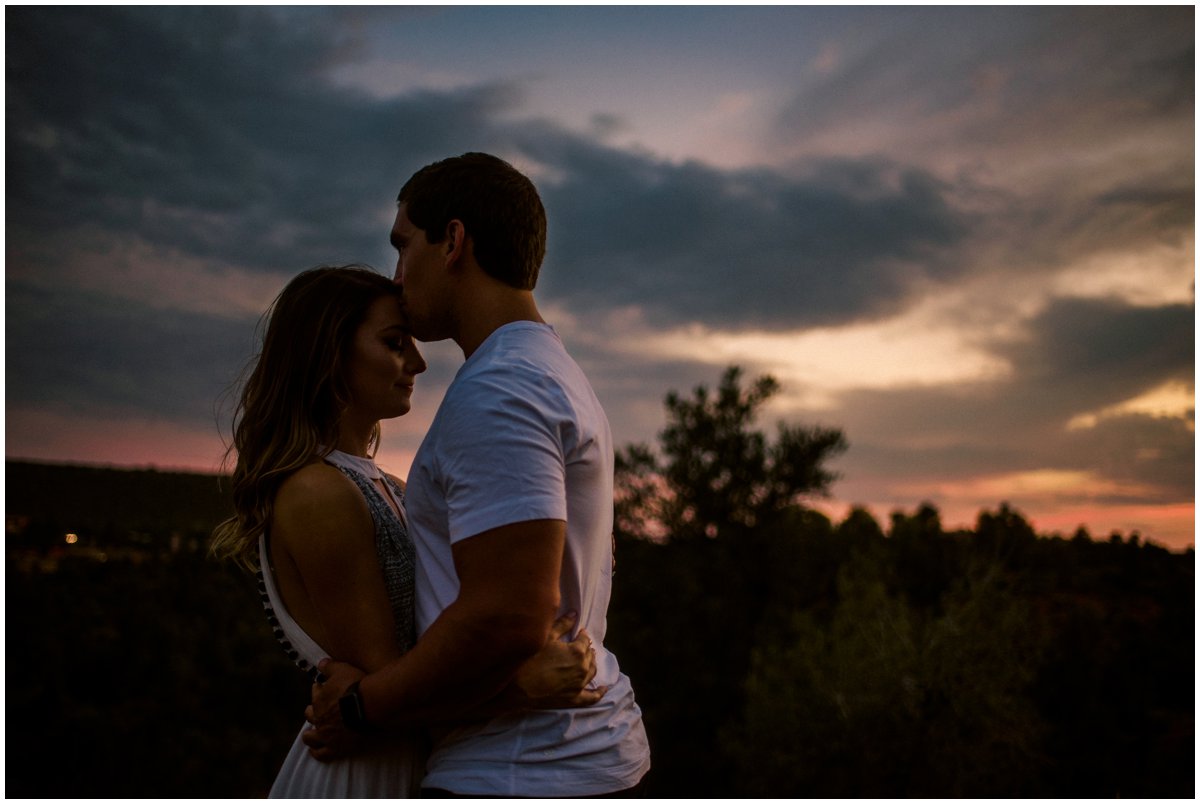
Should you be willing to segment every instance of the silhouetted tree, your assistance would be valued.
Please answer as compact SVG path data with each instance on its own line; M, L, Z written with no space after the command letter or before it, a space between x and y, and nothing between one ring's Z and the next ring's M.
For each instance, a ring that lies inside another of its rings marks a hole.
M847 448L841 430L780 423L774 441L752 427L762 405L780 390L776 379L762 375L747 387L740 385L741 369L733 365L725 371L714 394L702 385L694 389L691 399L672 391L666 397L668 424L660 435L662 459L644 445L633 445L619 452L617 462L618 522L630 535L663 537L676 542L743 532L765 524L772 517L797 505L805 495L823 495L837 475L827 469L827 461Z
M653 778L672 780L664 794L706 796L733 793L733 768L719 750L716 727L736 716L742 705L742 683L762 613L776 594L786 592L794 603L796 590L831 587L837 561L830 552L832 525L826 517L800 507L804 496L824 494L835 477L825 463L847 446L840 430L780 424L773 439L752 427L761 408L780 388L772 377L762 377L743 387L740 368L727 368L715 393L700 385L686 399L673 391L666 396L667 425L660 435L661 455L644 445L629 446L617 454L616 499L619 581L610 615L612 643L637 683L639 699L647 701L646 714L657 770ZM827 573L829 582L796 576L814 571Z
M1010 507L1008 503L1002 503L997 512L981 511L978 517L975 537L980 546L1011 566L1021 566L1028 557L1037 539L1034 529L1020 513Z
M865 549L876 546L884 539L884 532L875 518L864 507L856 506L851 508L843 522L838 525L836 531L837 535L840 540L857 549Z

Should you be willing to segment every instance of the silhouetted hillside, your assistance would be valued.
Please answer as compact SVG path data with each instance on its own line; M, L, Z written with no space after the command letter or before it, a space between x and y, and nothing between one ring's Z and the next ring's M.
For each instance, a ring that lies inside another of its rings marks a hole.
M60 540L63 532L76 532L85 545L110 547L134 544L167 546L163 540L174 534L202 541L216 524L232 513L228 482L219 475L12 461L6 461L5 515L8 526L8 547L45 547Z
M213 475L7 461L6 466L6 579L7 723L21 723L20 736L6 740L6 794L15 797L99 798L263 797L293 737L301 726L310 683L281 652L265 619L251 575L208 558L204 551L211 528L232 512L226 487Z

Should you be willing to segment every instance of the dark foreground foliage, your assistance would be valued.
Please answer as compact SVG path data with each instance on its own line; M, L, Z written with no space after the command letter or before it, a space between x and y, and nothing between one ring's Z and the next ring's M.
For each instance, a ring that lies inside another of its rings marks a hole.
M634 445L618 456L618 574L607 639L635 684L650 732L655 768L649 781L651 795L702 797L1190 797L1194 786L1194 554L1179 555L1119 534L1097 544L1082 530L1072 540L1037 536L1021 515L1006 506L980 514L975 531L946 533L932 506L893 515L887 534L865 510L854 510L839 525L803 506L804 496L821 493L832 479L822 463L845 446L839 431L782 426L774 442L752 428L757 407L776 390L769 377L743 388L738 370L729 369L715 393L699 387L689 399L670 394L660 453Z
M659 450L630 446L619 455L618 564L607 641L634 682L652 743L651 797L1194 797L1194 553L1175 554L1130 535L1095 541L1082 531L1070 539L1037 536L1019 513L1004 506L981 515L974 531L945 532L932 506L894 515L885 529L862 509L836 524L802 504L833 481L823 463L846 446L838 430L783 427L771 438L752 429L756 410L776 389L768 379L743 387L732 369L715 391L668 397L668 426ZM113 472L89 477L123 499L122 506L42 507L13 493L14 488L64 487L50 468L20 487L22 466L9 465L6 595L6 790L9 797L252 797L264 795L301 722L309 685L273 642L248 575L203 557L203 537L225 510L213 478ZM152 496L155 521L124 518ZM173 521L165 497L182 513Z
M278 649L263 616L251 577L193 554L148 559L64 557L53 572L16 571L10 560L6 580L6 796L17 798L264 797L303 718L309 686Z
M625 538L619 542L618 587L610 610L608 643L634 681L650 732L655 765L649 793L659 796L886 797L1192 797L1194 784L1194 557L1131 541L1036 539L1019 556L996 556L974 532L950 533L912 526L930 515L899 516L887 537L862 514L836 526L817 514L800 515L754 545L653 543ZM1001 518L1017 526L1021 519L1008 511Z

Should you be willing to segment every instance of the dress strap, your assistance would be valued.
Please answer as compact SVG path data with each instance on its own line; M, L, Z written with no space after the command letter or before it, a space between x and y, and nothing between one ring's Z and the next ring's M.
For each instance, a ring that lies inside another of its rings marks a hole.
M318 683L325 680L315 665L329 655L294 620L283 604L274 581L274 571L271 564L265 533L259 536L259 567L257 571L258 590L268 621L274 634L283 647L288 657L303 671L309 674L313 681Z

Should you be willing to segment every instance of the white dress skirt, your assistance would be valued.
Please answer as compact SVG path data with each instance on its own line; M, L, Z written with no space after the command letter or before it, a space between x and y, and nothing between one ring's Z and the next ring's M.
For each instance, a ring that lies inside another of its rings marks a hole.
M418 798L428 750L424 734L372 738L372 743L364 753L330 762L321 762L311 757L300 736L311 727L306 721L295 739L269 793L269 798ZM259 537L260 589L270 622L289 656L302 669L314 674L317 664L329 655L294 620L284 605L271 570L265 537ZM395 525L399 522L405 541L408 536L403 524L369 482L372 464L358 457L353 466L337 452L325 459L340 468L360 486L376 520L377 529L392 539L396 538Z

